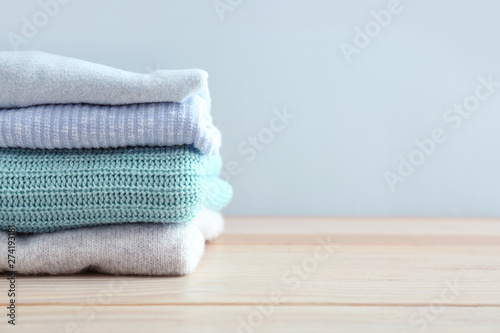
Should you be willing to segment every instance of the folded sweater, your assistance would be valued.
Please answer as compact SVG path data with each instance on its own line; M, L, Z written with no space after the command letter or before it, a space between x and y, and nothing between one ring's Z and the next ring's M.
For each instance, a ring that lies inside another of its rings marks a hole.
M0 148L0 230L7 230L10 225L15 225L18 232L33 233L125 222L187 222L195 217L203 205L213 210L219 210L230 201L232 193L231 185L216 178L222 164L219 156L206 156L190 146L174 146L172 147L144 147L105 149L73 149L39 150L16 148Z
M44 104L84 103L113 105L156 102L182 102L190 97L198 94L207 87L207 75L205 71L196 69L182 70L161 70L148 74L134 73L76 59L34 51L0 52L0 108L23 107Z
M0 109L0 147L42 148L46 149L61 148L100 148L138 146L164 146L192 144L204 154L218 154L221 142L221 135L219 131L213 124L210 112L208 92L197 96L190 97L183 103L168 102L124 105L118 106L82 104L51 104L22 108Z
M223 228L223 219L220 213L203 209L192 221L182 224L135 223L92 227L38 234L16 234L16 262L15 269L20 274L73 274L85 271L94 271L104 273L122 275L182 275L192 272L197 265L203 253L205 240L212 240L220 234ZM0 261L0 272L9 271L7 257L3 256ZM8 235L7 231L0 231L0 244L7 244Z

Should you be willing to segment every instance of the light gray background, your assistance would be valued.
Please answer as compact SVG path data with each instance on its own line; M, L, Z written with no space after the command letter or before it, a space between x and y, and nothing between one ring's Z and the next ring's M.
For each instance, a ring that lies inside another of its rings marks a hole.
M83 59L142 73L156 69L202 68L209 72L215 122L223 132L223 156L226 161L235 160L240 164L239 174L230 177L235 189L235 198L225 213L250 215L500 215L499 195L500 191L499 162L500 89L487 100L456 131L443 121L444 111L474 92L478 76L491 74L500 81L499 3L494 1L459 1L401 0L402 9L371 43L348 63L340 50L340 42L353 43L355 26L362 27L373 19L369 12L386 8L389 1L301 1L287 0L265 1L242 1L220 19L211 0L194 1L124 0L72 0L61 8L22 49L34 49ZM443 127L449 138L393 193L384 178L385 171L396 172L400 155L407 157L416 147L413 141L428 138L435 127ZM41 8L37 1L1 0L0 11L0 50L12 49L7 33L21 34L23 16L31 19ZM251 161L238 152L238 146L267 127L273 116L273 109L284 110L297 116Z

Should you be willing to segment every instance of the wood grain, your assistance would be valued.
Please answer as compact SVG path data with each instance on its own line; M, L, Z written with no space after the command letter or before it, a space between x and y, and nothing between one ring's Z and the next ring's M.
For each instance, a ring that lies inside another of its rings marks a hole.
M500 317L498 308L492 307L483 308L465 307L446 308L427 322L418 321L425 317L419 316L416 323L410 324L409 319L419 313L419 308L395 306L277 306L269 317L258 317L256 307L235 305L221 306L180 305L170 306L134 306L127 305L104 307L100 309L81 309L75 306L30 306L23 308L20 316L21 324L10 332L51 332L55 333L70 332L176 332L210 333L231 332L260 332L264 333L295 332L353 332L410 333L414 332L439 333L447 332L462 333L499 333ZM250 315L252 326L247 323Z
M134 327L141 325L149 332L189 331L220 332L300 332L375 332L500 332L500 221L495 219L315 218L234 218L227 219L226 232L216 241L207 245L206 252L195 273L184 277L119 277L97 274L65 276L18 277L18 314L16 331L57 332L64 332L68 322L70 332L135 332ZM5 309L7 287L6 280L0 281L0 303ZM4 319L0 323L0 332L15 331ZM261 317L265 318L257 325L241 326L257 320Z

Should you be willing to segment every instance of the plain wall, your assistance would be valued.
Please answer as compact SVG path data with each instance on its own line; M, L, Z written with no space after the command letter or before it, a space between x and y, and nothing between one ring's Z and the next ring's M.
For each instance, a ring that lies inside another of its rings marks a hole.
M38 31L25 34L28 38L18 48L22 50L34 49L83 59L137 72L147 72L156 69L202 68L208 71L215 123L223 133L223 157L227 163L225 173L235 187L235 197L225 213L247 215L500 215L499 138L500 116L500 87L478 87L481 78L500 82L499 3L494 1L447 1L401 0L399 4L389 1L297 1L293 0L245 1L74 0L46 9L52 16L41 14L43 5L33 0L1 0L0 5L0 50L11 50L13 34L22 37L26 20L39 25ZM447 110L465 102L471 111L462 111L462 116ZM293 115L293 119L278 120L275 116L284 112ZM357 30L371 29L368 42ZM379 10L393 9L390 21ZM377 26L373 10L385 21ZM410 157L417 167L402 166ZM439 143L430 144L433 132ZM343 49L352 53L350 57L345 56ZM415 140L427 146L419 148ZM386 178L391 176L392 188Z

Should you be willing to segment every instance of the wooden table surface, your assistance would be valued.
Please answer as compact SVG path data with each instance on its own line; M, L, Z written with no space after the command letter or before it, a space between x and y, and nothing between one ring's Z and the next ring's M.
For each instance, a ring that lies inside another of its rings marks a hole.
M239 332L500 332L500 219L346 218L234 218L228 218L225 233L216 241L209 244L198 268L192 275L181 277L119 277L97 274L66 276L17 277L17 311L16 328L6 324L7 286L5 277L0 284L0 301L2 310L0 332Z

